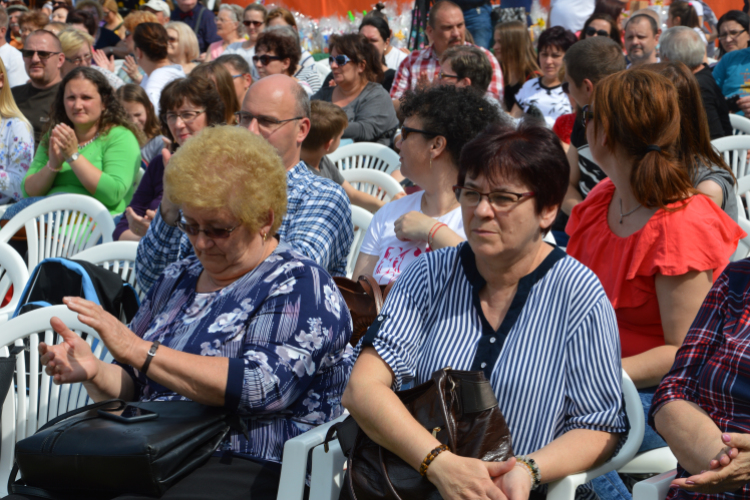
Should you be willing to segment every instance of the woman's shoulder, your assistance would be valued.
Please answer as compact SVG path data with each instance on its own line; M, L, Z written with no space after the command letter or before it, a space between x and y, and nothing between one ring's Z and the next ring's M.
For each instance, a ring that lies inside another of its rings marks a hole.
M566 229L566 233L571 234L579 228L592 222L606 222L606 213L615 189L614 185L611 180L607 178L600 182L591 190L583 201L575 205L572 209Z
M25 120L18 117L12 117L8 118L4 118L2 121L4 125L5 133L9 132L15 135L14 139L17 138L27 138L33 140L31 134L33 133L31 125Z
M524 93L534 93L540 90L540 81L541 77L534 77L524 82L519 91L519 94Z

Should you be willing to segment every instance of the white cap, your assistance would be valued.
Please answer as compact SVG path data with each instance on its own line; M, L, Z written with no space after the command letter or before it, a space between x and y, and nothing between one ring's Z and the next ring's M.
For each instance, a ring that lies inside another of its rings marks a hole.
M704 11L702 3L698 0L693 0L688 3L695 9L695 10L698 17L702 17L704 15Z
M167 18L169 18L171 14L170 8L166 2L162 0L149 0L146 4L142 5L141 9L147 8L151 9L155 11L164 13Z

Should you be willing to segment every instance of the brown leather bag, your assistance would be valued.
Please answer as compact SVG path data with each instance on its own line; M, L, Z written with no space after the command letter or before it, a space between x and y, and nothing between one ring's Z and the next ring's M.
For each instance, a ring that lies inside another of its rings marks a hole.
M353 330L350 344L355 347L359 340L366 332L370 326L374 322L382 307L386 297L394 282L380 286L372 275L361 275L356 281L343 277L337 277L333 278L343 297L351 314L353 325Z
M485 461L504 461L513 456L510 431L499 408L492 386L481 371L459 371L447 368L434 372L430 381L413 388L395 393L418 422L435 435L440 442L448 445L451 451L460 456L476 458ZM340 498L355 500L440 500L441 496L433 484L399 457L373 441L359 428L352 444L348 451L346 480ZM339 427L338 432L342 448L346 452L344 433Z

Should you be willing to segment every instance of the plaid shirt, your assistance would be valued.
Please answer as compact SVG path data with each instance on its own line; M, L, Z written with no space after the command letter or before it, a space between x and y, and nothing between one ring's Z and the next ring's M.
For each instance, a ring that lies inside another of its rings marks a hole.
M353 226L351 220L351 205L343 189L332 181L310 173L304 162L300 162L287 172L287 212L277 233L282 240L323 267L333 276L345 276L346 261L353 239ZM166 224L160 214L160 210L156 210L156 216L138 246L136 262L136 277L142 290L149 290L169 264L193 255L193 249L186 235L177 228Z
M728 265L722 274L713 285L676 356L673 367L663 380L654 396L648 422L654 428L654 415L663 405L678 399L693 402L707 412L721 432L750 433L750 378L746 377L750 369L750 282L750 260L746 259ZM732 494L711 494L693 493L674 489L669 492L668 499L714 500L736 498L750 498L750 484ZM678 465L677 477L684 478L691 475Z
M396 74L390 93L392 99L400 99L407 90L412 90L417 88L419 78L422 73L426 74L430 83L436 80L441 69L439 58L431 45L421 50L415 50L402 62ZM502 102L504 85L501 67L493 54L484 48L479 47L488 58L493 70L492 80L487 90L487 94ZM464 45L472 45L467 41Z

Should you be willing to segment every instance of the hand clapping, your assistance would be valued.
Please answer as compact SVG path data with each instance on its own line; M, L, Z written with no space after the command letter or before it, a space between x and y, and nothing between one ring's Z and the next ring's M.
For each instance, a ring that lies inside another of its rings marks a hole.
M54 127L50 134L49 145L49 152L50 166L54 169L59 169L63 162L78 150L78 141L74 130L66 124L61 123Z

